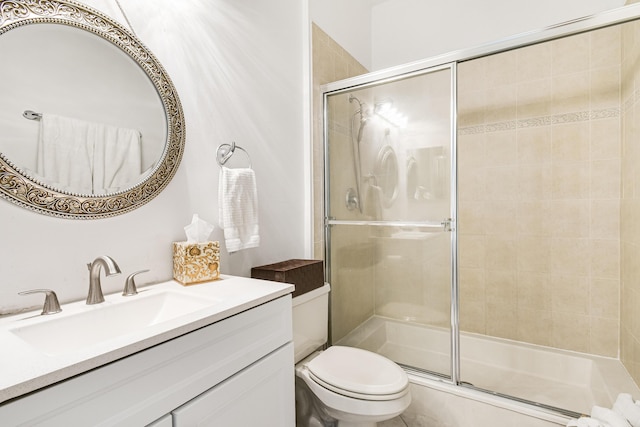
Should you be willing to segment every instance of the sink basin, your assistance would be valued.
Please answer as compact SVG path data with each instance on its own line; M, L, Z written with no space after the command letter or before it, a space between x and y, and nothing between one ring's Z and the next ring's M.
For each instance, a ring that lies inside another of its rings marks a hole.
M83 307L83 311L75 313L63 313L44 318L38 323L11 329L12 333L30 345L47 354L54 355L71 352L113 339L135 333L151 326L172 320L214 305L216 300L169 291L147 294L141 293L135 296L123 298L115 302L110 301L102 304Z

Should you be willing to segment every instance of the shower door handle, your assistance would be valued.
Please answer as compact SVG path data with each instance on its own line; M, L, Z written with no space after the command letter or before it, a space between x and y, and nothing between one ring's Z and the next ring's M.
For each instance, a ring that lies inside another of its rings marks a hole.
M445 218L441 223L444 232L449 232L453 231L454 227L453 229L454 220L451 218Z

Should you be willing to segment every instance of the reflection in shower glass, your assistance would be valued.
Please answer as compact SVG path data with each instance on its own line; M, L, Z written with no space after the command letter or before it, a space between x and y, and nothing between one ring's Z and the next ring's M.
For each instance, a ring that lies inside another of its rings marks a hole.
M447 67L381 84L327 95L327 118L328 206L330 252L328 256L332 289L331 331L333 344L356 346L377 352L399 363L428 370L446 377L451 375L451 348L450 327L452 234L440 224L451 215L452 73ZM428 346L416 347L415 342L429 342Z

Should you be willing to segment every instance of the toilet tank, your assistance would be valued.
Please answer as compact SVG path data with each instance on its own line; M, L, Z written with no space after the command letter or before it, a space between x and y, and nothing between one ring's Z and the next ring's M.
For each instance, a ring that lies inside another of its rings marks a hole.
M296 363L312 353L327 342L328 338L328 310L330 285L325 282L325 285L293 298L292 305L293 336L295 360Z

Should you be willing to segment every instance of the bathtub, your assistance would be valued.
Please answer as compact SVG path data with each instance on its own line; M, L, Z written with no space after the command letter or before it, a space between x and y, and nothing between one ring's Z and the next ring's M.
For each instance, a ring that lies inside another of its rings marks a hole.
M468 333L462 333L460 337L461 358L460 362L461 380L469 384L465 386L456 386L434 376L429 378L408 368L412 384L427 387L522 413L565 426L567 418L581 414L589 414L592 406L597 405L610 408L620 392L630 393L640 399L640 391L619 360ZM450 334L446 328L433 327L377 316L373 316L336 344L354 346L379 353L403 365L437 373L449 373L451 369L449 352L450 346ZM477 389L487 390L495 393L485 393ZM516 397L516 401L503 396Z

